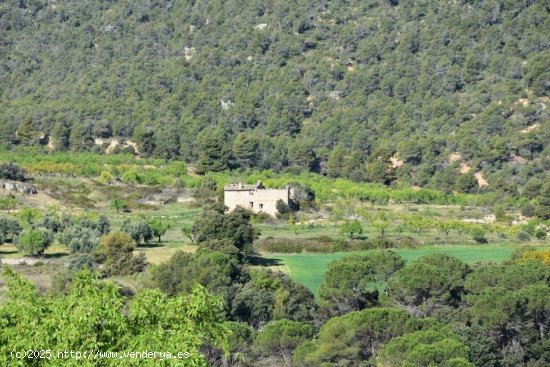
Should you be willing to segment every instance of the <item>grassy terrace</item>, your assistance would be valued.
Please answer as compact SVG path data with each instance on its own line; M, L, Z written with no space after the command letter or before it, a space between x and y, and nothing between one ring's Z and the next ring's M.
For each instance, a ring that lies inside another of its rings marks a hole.
M325 271L329 263L344 256L359 254L363 252L338 252L340 253L322 254L265 254L264 258L278 270L289 272L292 278L316 293L321 283ZM463 246L427 246L417 249L399 249L395 250L397 253L408 261L413 260L425 255L437 253L446 254L456 257L463 261L471 264L478 262L501 262L509 259L513 252L522 246L519 245L467 245ZM544 244L530 245L539 248L550 248L550 245Z

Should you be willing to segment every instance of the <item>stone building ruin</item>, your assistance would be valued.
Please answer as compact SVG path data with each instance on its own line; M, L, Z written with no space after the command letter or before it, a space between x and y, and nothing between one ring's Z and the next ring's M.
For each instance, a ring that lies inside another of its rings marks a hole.
M248 185L240 183L236 184L231 184L224 187L224 204L229 208L229 212L239 206L255 213L265 213L274 217L277 213L277 201L282 200L285 204L289 205L290 190L288 187L283 189L273 189L265 188L260 180L256 184Z

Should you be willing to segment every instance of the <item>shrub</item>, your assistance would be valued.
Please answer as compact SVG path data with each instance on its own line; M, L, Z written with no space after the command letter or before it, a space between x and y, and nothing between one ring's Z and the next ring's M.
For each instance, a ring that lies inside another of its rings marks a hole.
M534 236L539 240L544 240L546 238L547 234L546 230L543 228L539 228L535 230Z
M112 174L111 173L106 171L102 171L100 176L98 179L98 181L102 184L107 185L113 182L114 178Z
M200 186L193 192L193 197L197 202L202 203L213 197L217 196L217 184L215 180L210 176L206 176L201 182Z
M95 264L93 260L93 257L88 254L81 254L70 261L68 265L69 270L74 271L80 270L81 269L86 268L90 269L93 268Z
M521 214L526 217L534 217L535 215L536 209L533 205L529 204L527 204L521 208Z
M413 238L409 236L404 236L399 239L397 245L400 248L418 248L418 242Z
M516 236L519 241L523 242L527 242L531 240L531 238L530 234L524 231L519 231Z
M154 233L152 228L150 224L145 220L141 219L135 222L130 221L130 219L126 219L123 223L121 229L124 233L125 232L130 235L136 244L146 243L145 244L151 243L150 242L153 237Z
M115 198L110 202L110 206L111 208L116 210L117 213L121 211L126 211L128 208L128 203L125 201L124 200Z
M7 239L12 239L18 235L22 230L21 226L18 221L12 218L8 217L0 217L0 244L3 244Z
M304 252L319 253L330 253L336 251L335 246L332 240L327 241L325 238L321 239L300 239L278 238L269 237L256 242L256 245L259 250L267 252L278 253L300 253Z
M35 256L38 255L42 255L47 248L51 245L53 238L53 234L45 229L28 229L21 232L15 241L18 250L27 255Z
M121 276L130 275L144 270L147 264L144 253L141 253L136 256L132 255L135 248L134 240L127 234L122 232L114 232L102 237L98 251L94 254L96 262L103 263L102 273L104 277L113 276Z
M269 222L271 218L271 216L270 215L266 213L260 212L261 213L253 214L251 216L251 222L254 223L262 223Z
M0 198L0 210L5 210L9 212L9 211L14 210L17 206L17 201L15 197L11 194L6 197L4 197Z
M485 237L485 232L482 228L476 227L472 229L471 228L470 234L475 242L478 243L482 244L488 242L486 238Z
M98 229L88 227L83 223L75 223L74 225L65 229L59 236L59 242L64 245L67 246L72 253L89 253L95 251L100 241L101 233Z
M26 177L26 172L22 168L17 165L13 163L9 162L10 163L4 163L0 164L0 178L3 179L18 181L25 181Z
M502 205L498 205L494 207L493 213L497 221L501 222L509 220L508 219L508 217L506 213L505 209Z
M292 211L288 204L286 204L283 200L279 199L276 203L277 215L280 217L284 216L284 215L289 213Z
M334 252L351 251L355 250L354 243L355 245L355 241L350 241L343 239L339 238L332 240L333 244L333 248Z
M378 236L378 237L364 241L358 241L357 246L353 246L355 250L362 250L383 249L396 248L397 244L389 238L382 236Z

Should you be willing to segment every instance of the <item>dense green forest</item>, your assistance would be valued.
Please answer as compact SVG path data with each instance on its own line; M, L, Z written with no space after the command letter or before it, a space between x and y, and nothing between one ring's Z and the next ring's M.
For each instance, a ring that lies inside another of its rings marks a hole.
M397 182L452 191L479 191L474 172L488 182L482 189L517 195L526 184L539 191L550 167L548 145L550 128L547 108L550 92L550 8L546 1L401 1L397 0L339 1L143 1L70 1L10 0L0 3L0 145L7 150L19 145L42 145L44 150L104 151L111 139L133 142L137 145L121 144L111 151L125 150L147 157L183 160L194 165L198 173L241 167L295 172L312 171L329 176L392 184Z

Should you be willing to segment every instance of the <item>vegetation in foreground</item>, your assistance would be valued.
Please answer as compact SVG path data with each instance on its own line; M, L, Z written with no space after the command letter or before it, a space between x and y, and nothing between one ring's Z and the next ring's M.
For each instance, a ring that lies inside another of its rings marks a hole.
M0 220L2 238L1 255L6 271L0 313L6 315L1 336L5 342L2 357L10 364L9 346L21 345L32 339L54 348L69 344L74 348L95 348L106 351L127 350L148 345L147 336L162 324L172 324L154 337L157 346L184 346L194 353L180 365L245 366L285 366L354 365L423 366L430 363L445 366L539 366L550 362L546 354L550 268L547 242L548 222L532 213L529 218L521 206L531 202L511 199L497 204L486 194L447 194L436 191L378 187L342 180L325 182L341 189L319 198L308 184L313 175L270 176L275 182L292 184L296 194L292 206L281 208L278 218L269 218L239 209L226 214L220 200L220 181L236 179L228 173L196 178L177 170L163 176L170 185L130 183L125 172L149 173L130 160L127 167L115 157L97 176L59 177L28 172L11 164L5 172L16 172L39 192L35 195L13 192L2 196L5 205ZM38 311L44 327L27 330L23 337L16 340L17 329ZM170 331L201 336L183 345ZM60 310L73 309L75 317L59 322ZM77 316L90 305L100 304L81 321ZM78 326L99 319L110 321L92 328ZM183 187L185 182L195 182L193 188ZM104 361L104 365L116 365L115 361ZM149 326L140 330L138 322ZM16 273L33 281L36 287ZM100 156L89 156L101 163ZM65 330L77 330L68 336Z

